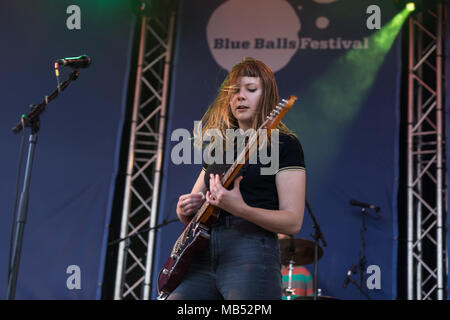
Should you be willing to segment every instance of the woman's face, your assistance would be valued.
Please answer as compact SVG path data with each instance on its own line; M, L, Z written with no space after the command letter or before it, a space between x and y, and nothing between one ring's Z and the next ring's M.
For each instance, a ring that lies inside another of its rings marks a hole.
M237 120L241 129L246 130L252 127L254 117L258 114L259 102L263 92L261 80L259 77L247 77L245 76L238 79L237 87L231 96L230 105L232 113Z

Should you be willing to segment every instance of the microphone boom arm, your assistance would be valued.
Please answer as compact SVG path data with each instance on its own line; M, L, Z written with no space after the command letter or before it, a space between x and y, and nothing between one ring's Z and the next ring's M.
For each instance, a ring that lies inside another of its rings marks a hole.
M48 96L46 96L45 100L41 103L37 105L33 105L32 110L26 115L22 115L23 120L25 126L30 126L38 120L40 115L44 112L47 105L50 102L58 96L59 92L64 90L69 85L71 81L75 80L79 77L79 73L77 69L74 69L69 76L69 78L64 82L54 91ZM19 133L23 129L22 120L21 120L11 129L15 133Z

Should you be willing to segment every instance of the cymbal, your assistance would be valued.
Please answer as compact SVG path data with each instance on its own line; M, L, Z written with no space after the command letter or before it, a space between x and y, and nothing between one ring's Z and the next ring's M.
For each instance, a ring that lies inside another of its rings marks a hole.
M293 265L306 265L310 264L314 262L314 250L315 242L307 239L292 239L279 239L280 249L280 256L282 265L289 265L290 260L294 261ZM322 257L323 253L323 249L318 245L318 260Z
M292 300L314 300L314 297L312 296L302 296L298 297L296 297ZM339 299L329 296L317 296L317 300L339 300Z

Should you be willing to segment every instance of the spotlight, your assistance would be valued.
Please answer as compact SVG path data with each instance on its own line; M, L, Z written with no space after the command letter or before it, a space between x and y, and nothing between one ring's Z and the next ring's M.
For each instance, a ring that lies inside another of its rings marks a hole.
M410 12L414 11L416 7L414 2L409 2L406 4L406 8L408 12Z
M406 10L409 14L415 11L415 13L423 11L425 8L434 6L436 4L437 0L427 0L425 6L425 1L423 0L413 0L415 1L407 0L393 0L393 2L398 11Z

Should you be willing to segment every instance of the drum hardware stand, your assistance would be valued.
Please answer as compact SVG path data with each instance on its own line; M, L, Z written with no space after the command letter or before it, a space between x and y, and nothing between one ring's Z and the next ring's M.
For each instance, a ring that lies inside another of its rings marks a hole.
M315 233L310 235L313 237L315 243L314 254L314 270L313 291L313 295L314 293L313 299L317 301L318 291L318 287L317 289L318 283L318 250L319 246L318 242L320 238L321 239L323 246L326 248L327 244L322 233L315 217L311 209L309 202L305 199L306 206L314 224Z
M290 260L288 270L289 268L288 279L288 286L285 290L286 296L287 296L287 300L291 300L291 296L294 295L295 295L295 289L292 288L292 274L295 262L294 260Z

